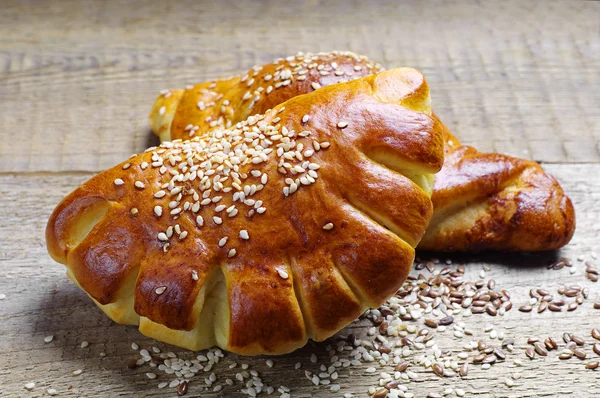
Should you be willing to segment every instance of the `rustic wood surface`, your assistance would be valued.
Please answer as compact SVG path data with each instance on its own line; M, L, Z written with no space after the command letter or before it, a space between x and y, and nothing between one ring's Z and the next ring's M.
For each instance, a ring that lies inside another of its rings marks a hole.
M557 177L576 205L578 227L573 241L558 254L454 256L453 262L467 264L467 276L476 281L484 263L492 265L486 276L509 291L516 307L527 302L530 287L543 287L555 291L562 284L577 284L590 288L590 298L573 313L521 313L514 308L501 318L477 314L463 320L476 336L458 339L449 331L437 333L438 346L458 352L466 341L485 337L484 326L489 323L516 340L514 352L487 371L475 366L467 378L442 378L416 365L417 379L405 385L418 397L450 388L464 389L468 396L527 397L600 397L599 371L586 370L580 359L558 360L555 353L544 359L528 360L523 353L528 335L561 337L563 331L584 336L588 357L599 359L591 350L590 328L600 326L600 311L590 303L600 296L600 284L585 279L582 259L600 263L592 257L600 250L600 1L381 1L345 2L297 1L283 6L275 1L237 2L110 2L58 1L2 1L0 14L0 396L48 397L47 388L55 388L61 396L175 396L174 389L157 390L158 382L171 380L161 373L156 381L147 379L148 366L129 371L124 364L138 354L129 348L133 341L147 348L153 345L185 356L189 353L148 340L134 328L112 324L64 275L64 266L54 263L46 253L43 233L48 216L60 199L92 175L155 143L146 119L157 90L241 72L253 65L296 52L347 49L365 54L387 67L406 65L422 69L431 85L435 110L466 144L543 161L545 168ZM268 368L264 358L239 358L229 354L218 367L221 380L236 373L227 367L234 361L249 363L270 386L289 385L293 397L338 396L348 393L366 397L368 388L378 384L378 374L366 374L368 364L340 371L341 392L332 394L326 386L315 387L304 375L304 370L319 371L309 358L313 352L325 359L325 342L273 360L276 366ZM191 382L189 396L241 396L239 384L217 393L205 392L203 374ZM577 272L547 270L545 266L563 255L571 259ZM371 323L363 319L339 333L365 335ZM519 373L512 388L503 379ZM28 381L37 383L32 392L23 387ZM516 357L524 361L523 368L512 363ZM297 361L303 362L302 370L293 370ZM43 342L47 335L55 336L51 343ZM89 341L89 348L80 348L81 341ZM82 368L79 377L70 373Z

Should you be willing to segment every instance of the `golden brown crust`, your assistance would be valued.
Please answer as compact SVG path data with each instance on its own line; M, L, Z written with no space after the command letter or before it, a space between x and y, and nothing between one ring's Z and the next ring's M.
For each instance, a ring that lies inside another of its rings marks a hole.
M557 182L534 162L493 154L484 154L462 146L459 140L442 124L447 157L443 172L437 175L433 196L435 210L430 227L418 248L441 251L471 251L490 250L513 251L537 251L558 249L568 243L574 232L575 218L572 204ZM172 138L186 138L191 134L203 134L221 123L234 123L257 111L264 111L294 96L313 91L312 83L319 87L381 71L382 67L357 54L333 52L314 55L306 54L279 60L251 70L244 76L200 84L186 90L181 105L173 106L173 99L165 99L163 95L177 97L179 90L166 91L157 99L151 117L154 131L164 139L165 131L170 129ZM404 73L403 81L384 82L382 91L387 89L402 97L401 104L414 109L430 113L429 91L420 73ZM276 88L266 95L267 88L272 85L272 78L265 82L265 77L285 70L291 71L290 84ZM369 156L388 166L389 160L381 150ZM243 99L248 91L247 81L253 78L252 92L258 90L256 97ZM198 101L216 104L201 111L196 106ZM157 112L168 101L163 118L157 117ZM170 127L169 120L174 117L177 122ZM402 164L394 164L395 169L402 169ZM420 185L425 188L429 182L423 181ZM297 81L299 76L306 76L305 80ZM426 152L417 152L422 157ZM308 73L299 75L300 70Z
M575 230L575 217L573 205L556 180L544 172L537 163L498 154L482 153L471 147L460 146L446 154L444 166L436 181L432 200L436 210L426 234L419 245L419 249L450 251L472 251L492 250L515 251L537 251L558 249L569 242Z
M370 75L382 71L381 66L370 61L365 57L349 52L331 52L333 53L303 54L276 60L272 63L254 67L244 75L202 83L188 87L184 90L163 90L156 100L150 115L152 129L164 141L175 139L186 139L203 134L216 128L228 128L254 114L260 114L298 95L312 92L321 87ZM390 90L404 90L403 95L417 92L405 89L405 81ZM408 80L416 75L407 75L402 78ZM423 76L417 72L416 77Z
M354 319L368 307L380 305L400 287L412 265L415 244L422 238L433 211L429 195L411 180L419 176L427 179L441 168L443 160L442 126L433 117L401 105L406 98L416 109L425 109L428 98L426 83L417 71L404 68L317 90L311 94L295 97L262 116L252 117L228 130L215 130L191 141L167 142L91 179L67 197L52 214L47 227L48 248L54 258L66 264L77 283L100 304L129 303L140 317L140 331L153 337L196 350L215 344L240 354L285 353L304 345L308 338L325 339ZM125 292L122 288L133 275L138 274L134 286ZM384 153L388 168L369 156ZM415 93L406 88L409 84L416 87Z

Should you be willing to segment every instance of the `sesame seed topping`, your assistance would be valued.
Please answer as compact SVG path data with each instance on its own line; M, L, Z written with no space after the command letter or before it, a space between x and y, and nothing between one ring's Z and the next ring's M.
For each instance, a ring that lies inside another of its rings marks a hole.
M134 209L133 207L130 211L130 213L133 215L137 215L139 211L138 210L138 209L134 207Z
M165 114L166 110L166 108L167 107L163 106L159 109L159 113L161 116Z
M232 249L230 250L229 250L228 254L228 258L231 258L235 256L237 252L236 253L236 249Z
M280 277L284 279L288 279L289 278L289 274L284 270L282 269L278 269L277 272Z
M159 241L168 241L168 237L167 236L164 232L159 232L161 233L158 233L157 237Z
M320 84L316 82L312 82L311 85L311 87L315 90L319 89L320 87L321 89L321 85Z
M145 184L144 183L140 181L136 181L134 184L136 188L140 189L144 189L145 188Z
M342 129L348 126L348 122L343 121L339 121L341 122L338 122L337 127Z
M114 184L118 186L120 186L124 184L124 181L120 178L118 178L114 180Z
M333 229L334 228L334 224L330 222L330 223L325 224L322 228L323 228L323 229L328 231Z
M223 247L227 242L228 238L227 236L222 238L221 238L218 243L218 246L221 247Z
M157 288L156 287L155 292L158 296L159 295L163 294L165 292L166 288L165 286L162 286Z
M198 272L196 270L192 270L192 279L196 281L199 279Z
M49 343L53 341L54 337L53 335L49 335L44 338L44 342L47 343Z
M250 239L249 238L249 234L247 230L241 230L239 233L240 238L246 240Z
M309 122L310 118L310 116L308 115L304 115L302 118L302 123L306 124L307 123Z

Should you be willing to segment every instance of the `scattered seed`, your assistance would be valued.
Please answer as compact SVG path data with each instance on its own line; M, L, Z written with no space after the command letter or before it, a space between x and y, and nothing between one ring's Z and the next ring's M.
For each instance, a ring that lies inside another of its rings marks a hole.
M409 362L405 361L400 363L395 367L395 371L399 372L403 372L408 368L409 364Z
M599 340L600 340L600 330L596 328L595 328L591 330L591 335L594 339Z
M593 344L592 348L594 352L595 353L600 356L600 343L596 343L594 344Z
M465 377L467 376L469 371L468 365L466 362L460 367L459 374L461 377Z
M428 318L427 317L424 321L425 325L431 328L437 328L438 326L438 322L435 321L435 320Z
M582 350L578 348L573 350L573 354L580 359L583 360L587 358L587 354Z
M545 349L544 345L539 342L535 342L534 345L535 352L539 355L543 356L547 356L548 355L548 351Z
M183 381L179 386L177 392L178 396L183 396L187 394L188 390L188 386L189 382L187 381Z
M389 391L385 388L380 388L373 393L372 397L375 398L384 398L387 396L388 392Z
M49 335L44 338L44 342L47 343L49 343L53 341L54 337L53 335Z
M600 364L600 362L596 361L591 361L593 362L588 362L586 365L586 369L597 369Z
M435 363L432 367L434 373L440 377L443 377L444 373L444 367L439 363Z
M586 343L585 342L582 338L575 335L571 334L571 340L577 344L578 346L582 346Z

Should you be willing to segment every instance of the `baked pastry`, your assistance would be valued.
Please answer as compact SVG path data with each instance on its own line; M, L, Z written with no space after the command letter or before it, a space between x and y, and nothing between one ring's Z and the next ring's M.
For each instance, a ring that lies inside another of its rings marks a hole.
M215 345L240 354L282 354L303 346L309 338L322 341L352 321L368 307L377 307L399 289L411 268L417 243L424 233L433 211L430 199L432 175L441 169L443 162L442 126L428 114L429 92L421 73L402 67L293 98L265 113L235 124L229 129L217 129L189 140L166 142L90 179L61 202L50 217L46 233L48 250L54 259L68 266L68 274L115 322L138 325L143 334L193 351Z
M482 153L470 146L463 146L444 125L446 155L442 171L437 174L432 197L435 211L426 233L419 245L419 249L431 250L476 252L486 250L517 251L537 251L558 249L569 242L575 230L575 215L572 203L556 180L548 174L535 162L495 153Z
M428 231L419 245L419 249L441 251L465 251L472 252L486 250L515 251L538 251L558 249L568 243L574 233L575 219L573 205L556 180L544 172L537 163L494 153L481 153L471 147L463 146L446 127L444 133L445 138L446 158L442 172L437 175L432 198L435 211ZM155 102L150 116L151 128L163 141L201 135L223 125L227 126L244 119L255 112L260 113L292 97L316 90L327 85L361 77L381 71L382 67L362 56L347 51L315 54L300 54L253 68L246 75L198 84L183 90L164 90Z

